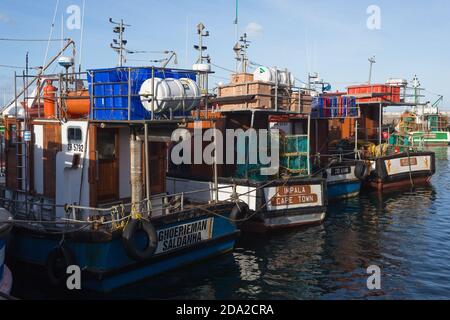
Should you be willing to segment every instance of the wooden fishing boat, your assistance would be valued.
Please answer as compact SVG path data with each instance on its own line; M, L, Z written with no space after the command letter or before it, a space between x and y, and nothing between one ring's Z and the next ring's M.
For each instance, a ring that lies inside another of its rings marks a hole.
M99 291L108 291L183 266L232 251L239 232L234 222L229 218L236 206L235 202L215 200L200 203L188 194L169 194L166 189L167 149L173 130L191 121L190 111L203 104L204 97L195 81L208 76L208 72L150 67L120 67L107 69L93 69L86 72L51 75L40 73L31 82L43 87L37 89L36 103L22 105L18 103L20 96L26 95L27 87L4 112L6 133L6 179L3 204L13 215L11 258L15 263L36 266L37 273L47 276L50 284L66 286L68 266L77 266L81 271L81 288ZM168 92L157 91L156 84L160 86L173 85L170 97L161 95ZM28 105L43 109L30 115L27 109ZM60 54L73 43L69 42Z
M242 70L232 75L230 84L219 86L216 97L209 101L210 109L204 109L194 127L190 128L192 137L201 137L211 128L215 129L216 135L223 137L223 149L219 152L227 156L226 161L216 167L205 163L185 165L171 164L168 175L168 190L175 193L186 192L200 188L210 190L213 185L214 175L217 175L216 195L209 191L194 196L203 201L209 201L215 196L220 199L233 199L239 203L239 212L235 212L234 218L238 221L241 230L252 232L265 232L282 229L319 224L325 219L327 203L327 193L326 180L321 177L312 177L310 161L310 122L311 96L293 86L292 76L289 71L272 68L260 67L252 74L247 73L247 55L243 51L240 55ZM196 154L203 154L209 149L205 142L200 141L200 147ZM248 47L243 43L239 48L244 51ZM267 162L260 159L271 154ZM280 161L276 164L272 161L276 158ZM271 173L262 173L268 169Z
M312 120L312 156L314 160L314 169L317 174L322 176L327 179L328 197L329 201L333 201L351 198L359 195L363 181L366 177L367 165L360 157L357 142L358 139L357 134L349 134L349 139L341 142L341 136L344 131L349 131L349 128L340 128L344 120L350 121L355 124L360 115L359 108L356 104L356 98L343 93L322 93L313 98L312 110L311 114Z
M359 126L355 126L348 120L344 121L343 126L350 126L352 130L358 132L358 137L364 141L362 148L362 158L371 167L365 183L366 187L380 191L403 187L413 187L419 184L428 183L435 172L435 156L433 152L419 150L411 145L407 136L400 134L392 134L382 126L383 120L383 108L390 106L407 106L416 105L416 101L410 102L405 98L406 94L402 93L407 89L404 85L391 84L382 84L353 86L348 88L348 93L356 96L361 113L361 117L358 122Z

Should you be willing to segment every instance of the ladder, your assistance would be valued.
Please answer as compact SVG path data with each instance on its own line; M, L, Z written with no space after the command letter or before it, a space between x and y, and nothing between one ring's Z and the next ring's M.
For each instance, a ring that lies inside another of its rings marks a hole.
M25 213L27 216L29 211L28 204L28 188L29 190L28 181L28 171L29 157L27 145L27 142L25 142L23 136L26 130L17 130L16 135L16 140L15 144L16 148L16 188L13 198L15 202L14 207L16 213Z

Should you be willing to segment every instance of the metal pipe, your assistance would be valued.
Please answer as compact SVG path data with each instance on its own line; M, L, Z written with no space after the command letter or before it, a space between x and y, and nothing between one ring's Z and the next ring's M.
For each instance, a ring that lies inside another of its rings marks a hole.
M275 69L275 111L278 111L278 70L276 66Z
M130 122L131 118L131 68L128 68L128 119Z
M148 142L149 144L148 137L148 125L149 124L145 123L144 127L145 135L144 140L145 146L144 144L145 160L145 181L146 193L147 205L147 209L150 215L151 209L151 205L150 196L151 192L150 179L150 171L149 173L150 168L149 161L150 161L149 157L149 153Z
M358 120L355 120L355 159L359 158L358 157L358 153L357 155L358 151Z
M45 70L49 68L66 49L71 45L75 45L74 41L70 39L68 39L66 45L48 62L45 66L41 68L37 75L33 78L33 80L28 83L26 88L24 88L19 92L21 93L15 94L15 98L8 104L5 107L10 105L15 102L17 103L17 99L23 94L24 94L27 89L42 75ZM34 100L32 104L34 104L35 100ZM4 109L0 110L0 111L4 111L2 110Z
M214 185L215 197L215 201L218 202L219 200L218 180L218 157L217 142L216 125L216 121L214 120L213 119L214 123L213 129L214 131L213 137L214 135Z
M308 128L307 139L308 143L307 156L307 160L308 176L312 175L311 174L310 156L311 156L310 144L311 128L311 117L312 116L308 115ZM317 138L316 136L316 140L317 142Z
M15 70L14 75L14 85L15 97L17 97L17 73ZM15 103L15 117L17 118L18 115L17 100L16 98L15 100L12 101Z
M382 103L379 104L379 110L380 108L379 113L379 145L383 144L382 143L382 118L383 110Z
M155 69L156 68L152 67L152 96L151 113L151 120L155 119L154 118L155 102L156 95L155 92Z
M131 128L132 132L130 138L130 164L131 196L132 204L138 204L136 210L141 211L141 202L143 198L142 189L142 167L141 163L142 147L141 141L137 140L137 137L135 132L135 128Z

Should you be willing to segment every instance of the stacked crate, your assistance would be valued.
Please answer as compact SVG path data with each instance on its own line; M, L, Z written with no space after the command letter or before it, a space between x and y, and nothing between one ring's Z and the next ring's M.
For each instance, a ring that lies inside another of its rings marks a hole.
M354 95L358 97L357 102L361 104L364 103L380 103L384 102L397 103L401 103L401 89L399 86L395 86L382 84L376 84L372 85L360 85L352 86L348 87L348 95ZM376 96L370 97L366 97L371 95L376 93Z
M308 137L305 135L289 135L284 137L280 146L281 148L280 164L283 169L287 174L294 175L308 175L308 147L309 149Z

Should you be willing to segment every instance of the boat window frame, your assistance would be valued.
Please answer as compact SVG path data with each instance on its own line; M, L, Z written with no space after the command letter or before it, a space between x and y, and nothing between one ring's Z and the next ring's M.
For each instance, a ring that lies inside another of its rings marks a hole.
M82 144L83 142L83 131L81 126L69 126L67 129L67 143L70 144ZM71 130L79 130L80 134L80 138L78 139L71 139L70 134Z

